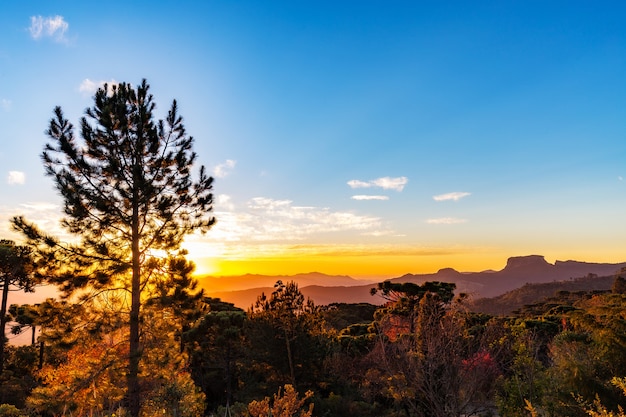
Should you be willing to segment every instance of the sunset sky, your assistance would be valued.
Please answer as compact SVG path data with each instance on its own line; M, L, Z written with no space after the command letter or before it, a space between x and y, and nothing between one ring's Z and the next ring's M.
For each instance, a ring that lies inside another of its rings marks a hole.
M466 271L503 268L509 256L541 254L549 261L573 259L592 262L626 262L626 3L619 1L123 1L96 2L42 1L2 1L0 10L0 237L20 240L10 229L8 219L21 213L46 230L63 236L58 224L62 205L50 178L45 177L39 155L47 139L44 132L57 104L75 125L102 82L150 82L161 118L176 98L200 161L213 173L217 224L207 235L189 237L187 245L200 273L223 275L246 273L287 274L316 271L367 278L436 271L444 266Z

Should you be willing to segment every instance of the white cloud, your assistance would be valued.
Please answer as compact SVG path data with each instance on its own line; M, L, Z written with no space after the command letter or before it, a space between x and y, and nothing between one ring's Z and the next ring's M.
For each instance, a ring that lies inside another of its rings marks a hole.
M468 196L472 194L468 192L452 192L450 193L442 194L434 196L433 197L434 200L439 202L440 201L450 201L448 200L458 201L463 198Z
M4 111L8 111L11 110L12 105L12 101L4 98L1 100L0 101L0 106Z
M389 177L383 177L373 181L374 185L375 185L384 189L391 189L399 192L403 190L404 186L408 183L408 178L404 177L391 178Z
M358 180L351 180L346 183L353 189L358 188L368 188L372 186L373 185L369 182L365 182Z
M444 225L457 224L465 223L468 221L465 219L455 218L449 217L445 217L443 218L438 218L428 219L425 223L432 224L446 224Z
M618 180L621 181L623 181L623 177L622 176L618 176Z
M403 176L394 178L390 177L383 177L365 182L360 180L351 180L346 183L352 188L362 188L379 187L385 189L389 189L401 192L406 184L408 183L408 178Z
M87 78L82 81L79 87L79 91L82 93L88 94L92 94L96 92L99 87L104 83L100 82L96 82L91 80Z
M396 232L389 230L374 230L376 231L366 232L365 232L360 235L365 236L381 237L392 236L396 237L400 237L404 236L396 233Z
M9 171L9 173L7 177L7 184L12 185L21 185L25 183L25 179L26 179L24 172L18 171Z
M228 159L223 163L216 166L213 171L214 176L218 178L223 178L229 175L234 168L236 164L236 162L237 161Z
M79 91L85 95L94 95L99 88L103 88L105 84L108 84L110 90L111 86L116 86L119 84L116 80L112 79L108 81L101 80L99 81L94 81L87 78L81 82L79 87Z
M69 25L62 16L57 15L52 17L34 16L31 17L31 23L29 30L32 38L36 40L46 36L52 38L57 42L66 42L65 34L69 27Z
M255 197L248 202L248 207L255 210L267 210L271 211L286 207L290 207L293 201L289 200L276 200L268 198L262 197Z
M42 212L47 211L60 210L59 205L53 203L45 202L35 202L31 203L24 203L19 206L31 212Z
M389 200L389 196L375 195L353 195L350 199L357 200L381 200L379 201Z
M215 216L219 221L207 236L211 240L216 239L223 242L277 242L300 241L313 236L326 233L355 232L362 234L387 233L381 219L377 217L360 215L345 211L333 211L327 208L293 205L292 200L278 200L262 197L258 197L250 200L242 210L216 211Z
M70 241L74 238L67 233L60 225L60 221L62 213L62 209L59 205L47 202L32 202L21 204L18 206L6 206L0 205L0 233L3 233L7 238L19 241L24 238L20 234L10 229L10 219L15 216L20 215L25 217L27 221L35 223L39 229L59 238L66 241Z
M229 195L221 194L216 197L216 198L214 202L215 207L218 209L223 209L231 211L235 208L233 202L232 204L231 198Z

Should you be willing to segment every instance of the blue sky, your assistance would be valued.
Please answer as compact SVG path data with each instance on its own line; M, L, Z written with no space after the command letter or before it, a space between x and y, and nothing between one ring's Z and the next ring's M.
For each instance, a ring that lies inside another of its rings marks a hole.
M391 276L407 272L428 272L450 266L461 270L500 269L511 255L544 254L549 261L572 259L603 262L626 261L626 42L626 7L622 2L498 1L463 2L301 1L182 2L130 2L10 1L0 4L0 235L15 239L8 226L8 218L19 213L56 232L61 209L51 179L44 177L39 155L46 140L44 132L55 105L61 105L74 125L89 105L95 87L105 81L138 83L147 78L162 116L176 98L201 162L214 173L217 226L204 237L192 236L187 244L202 273L293 273L314 270L363 276Z

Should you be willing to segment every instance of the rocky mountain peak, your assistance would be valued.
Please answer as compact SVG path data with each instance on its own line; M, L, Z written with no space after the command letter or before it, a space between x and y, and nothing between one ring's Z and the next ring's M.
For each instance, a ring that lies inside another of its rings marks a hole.
M545 260L544 256L538 255L529 255L527 256L510 257L507 261L507 264L503 271L521 268L546 267L554 266Z

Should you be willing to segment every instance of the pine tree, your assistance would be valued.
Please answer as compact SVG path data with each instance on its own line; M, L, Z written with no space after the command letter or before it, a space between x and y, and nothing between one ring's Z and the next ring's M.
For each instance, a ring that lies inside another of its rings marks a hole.
M140 318L146 292L157 275L168 266L167 258L184 255L181 246L184 236L197 230L206 231L216 222L209 214L212 208L212 179L201 165L197 179L192 177L192 167L196 161L196 154L192 151L193 139L186 132L174 100L165 120L154 121L155 102L144 79L136 88L126 83L99 89L94 98L94 105L86 110L86 116L80 119L80 140L75 139L73 126L64 116L60 107L56 108L47 133L51 141L45 147L42 158L47 175L53 178L56 186L64 201L64 217L62 224L66 230L80 238L80 243L67 244L44 234L20 216L13 219L14 227L24 233L32 244L38 247L39 259L50 269L50 280L66 294L84 293L87 288L93 295L118 288L130 293L127 399L131 416L138 417L141 409L139 372L142 353L140 341Z
M28 247L17 245L12 241L8 240L0 240L0 283L2 294L0 309L0 375L4 367L4 358L6 339L5 334L6 326L8 319L7 306L9 291L14 290L18 290L28 292L32 292L36 282L32 274L32 266L30 250Z
M612 292L616 294L626 294L626 268L621 268L621 270L616 274L614 282L612 286Z

